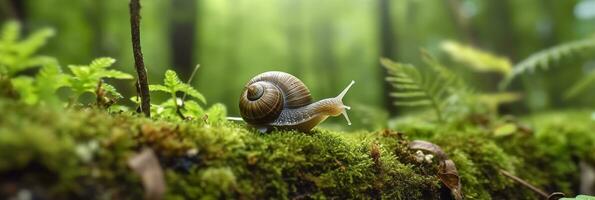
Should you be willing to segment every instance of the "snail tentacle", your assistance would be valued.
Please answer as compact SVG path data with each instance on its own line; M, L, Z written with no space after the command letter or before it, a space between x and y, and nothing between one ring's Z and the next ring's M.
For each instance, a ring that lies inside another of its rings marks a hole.
M353 79L348 86L336 97L341 103L342 104L342 100L345 95L355 82ZM340 105L344 108L343 109L341 113L344 117L348 123L348 125L350 125L352 124L347 114L346 110L350 110L351 108L350 106L342 105Z

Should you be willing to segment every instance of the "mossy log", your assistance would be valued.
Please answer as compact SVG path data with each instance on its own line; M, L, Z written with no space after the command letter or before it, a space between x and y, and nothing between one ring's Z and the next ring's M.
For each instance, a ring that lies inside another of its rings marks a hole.
M573 196L577 194L580 181L579 161L595 164L595 124L586 112L573 112L542 114L525 120L536 127L525 128L515 120L493 119L480 123L467 120L438 125L423 123L400 123L395 130L365 131L348 133L316 129L310 133L279 131L263 134L237 123L207 124L199 120L180 122L159 121L124 113L116 114L89 108L73 109L66 111L40 106L26 106L7 99L0 99L0 108L3 114L0 120L0 197L4 199L25 193L39 199L141 199L145 193L140 179L127 164L128 160L144 148L150 148L156 154L164 174L166 185L165 199L323 199L327 198L346 199L451 199L450 194L437 177L437 166L435 162L417 162L413 151L408 149L408 143L413 139L424 139L439 145L457 166L462 185L462 193L466 199L534 199L539 197L528 189L500 174L498 170L505 170L548 192L560 191ZM495 134L499 126L512 125L518 127L505 134Z

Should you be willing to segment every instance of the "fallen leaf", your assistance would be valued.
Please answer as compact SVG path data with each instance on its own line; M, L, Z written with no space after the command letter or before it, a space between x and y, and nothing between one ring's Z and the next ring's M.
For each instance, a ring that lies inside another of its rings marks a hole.
M438 159L439 166L438 177L445 186L450 189L453 196L456 200L462 200L463 198L461 187L460 178L456 167L453 161L449 159L445 152L437 145L427 141L419 140L415 140L409 143L409 148L413 150L419 150L429 152L435 155Z
M440 163L439 169L438 176L442 183L451 190L451 192L455 199L460 200L462 199L462 195L460 179L458 172L454 163L452 160L448 159Z
M436 156L441 163L443 161L449 158L447 156L444 152L438 145L426 141L420 140L415 140L409 143L409 148L415 150L420 150L432 153L432 154L436 155Z
M156 156L152 150L146 147L142 152L135 155L128 160L128 164L133 170L137 174L141 177L143 186L145 190L145 200L159 200L163 199L166 187L162 168L161 167Z

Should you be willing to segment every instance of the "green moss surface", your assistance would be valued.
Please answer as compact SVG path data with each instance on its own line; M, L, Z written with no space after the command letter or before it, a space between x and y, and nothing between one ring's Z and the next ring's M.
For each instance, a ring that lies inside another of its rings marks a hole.
M240 123L207 124L200 121L171 122L155 120L124 113L114 113L88 108L63 110L45 106L26 106L7 99L0 99L0 138L0 197L9 197L25 190L42 199L141 199L144 193L140 179L127 165L127 159L147 146L155 151L163 168L167 185L166 199L260 199L264 198L287 199L450 199L449 194L437 177L436 163L417 163L413 152L406 147L411 139L425 139L440 145L457 166L461 180L463 193L466 199L536 199L534 193L499 174L498 170L504 169L550 192L559 191L575 196L580 178L578 161L595 164L595 124L587 112L545 113L521 120L503 119L467 120L438 125L412 121L397 124L393 130L339 132L317 129L310 133L279 131L263 134L251 129ZM498 127L511 124L517 126L516 130L506 134L495 134Z

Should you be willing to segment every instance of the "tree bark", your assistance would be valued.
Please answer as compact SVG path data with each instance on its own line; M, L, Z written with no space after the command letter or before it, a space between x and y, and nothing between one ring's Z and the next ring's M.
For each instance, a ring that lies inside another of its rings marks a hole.
M138 75L138 79L137 92L141 100L140 110L146 115L144 116L150 117L150 96L149 92L147 72L144 64L143 57L140 40L140 8L141 10L140 0L131 0L129 6L130 10L131 34L132 44L136 70Z

